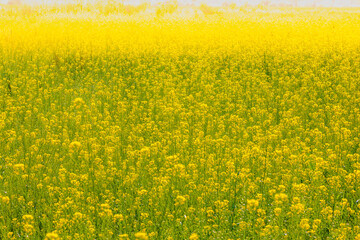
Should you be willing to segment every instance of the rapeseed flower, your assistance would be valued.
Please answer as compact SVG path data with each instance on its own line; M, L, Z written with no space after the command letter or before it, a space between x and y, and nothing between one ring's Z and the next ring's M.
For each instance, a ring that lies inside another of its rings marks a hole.
M314 238L353 239L360 233L359 190L360 173L359 120L360 30L358 25L360 14L353 10L331 9L268 9L264 6L257 12L255 8L233 6L189 8L173 4L169 7L123 6L106 1L107 5L43 7L4 6L0 11L0 59L0 203L1 239L30 238L63 239L158 239L231 239L235 238L298 239Z

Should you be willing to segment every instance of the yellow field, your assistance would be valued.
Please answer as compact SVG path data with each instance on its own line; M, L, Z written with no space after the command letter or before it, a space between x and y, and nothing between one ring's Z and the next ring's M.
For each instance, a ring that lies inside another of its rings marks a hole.
M260 9L235 13L185 17L174 15L59 14L49 13L26 14L3 11L0 22L0 239L290 239L360 239L360 12L343 9L275 9L266 12Z

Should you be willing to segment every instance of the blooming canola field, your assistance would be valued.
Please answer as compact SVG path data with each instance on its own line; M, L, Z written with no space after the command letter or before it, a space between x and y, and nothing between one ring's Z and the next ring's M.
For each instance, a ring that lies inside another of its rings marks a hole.
M215 14L188 18L168 15L161 16L75 15L38 14L31 16L4 15L0 21L0 239L272 239L360 239L360 128L360 12L329 9L285 9L277 11L250 11L237 14Z

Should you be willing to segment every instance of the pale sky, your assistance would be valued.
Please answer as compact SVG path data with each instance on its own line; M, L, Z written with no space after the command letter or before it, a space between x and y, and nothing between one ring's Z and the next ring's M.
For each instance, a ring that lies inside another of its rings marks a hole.
M299 6L313 6L315 2L317 6L331 6L342 7L349 6L360 7L360 0L297 0ZM238 5L242 5L246 4L252 5L256 5L264 1L262 0L178 0L178 3L187 5L188 4L200 5L201 3L205 3L212 6L220 6L226 3L235 3ZM80 1L78 0L22 0L23 3L31 5L46 4L51 4L55 3L60 4ZM152 4L156 4L168 1L170 0L116 0L128 4L137 5L145 2L149 2ZM291 4L296 0L269 0L270 3L277 4ZM79 0L85 2L97 2L102 0ZM7 4L10 0L0 0L0 4Z

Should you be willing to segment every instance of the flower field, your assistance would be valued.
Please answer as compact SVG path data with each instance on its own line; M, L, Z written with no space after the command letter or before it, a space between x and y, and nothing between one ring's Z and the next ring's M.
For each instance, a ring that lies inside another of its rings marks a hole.
M0 25L0 239L7 239L235 239L360 239L360 12L343 9L285 9L270 11L241 11L234 13L187 17L166 14L162 16L142 15L82 14L64 15L46 12L29 15L3 11Z

